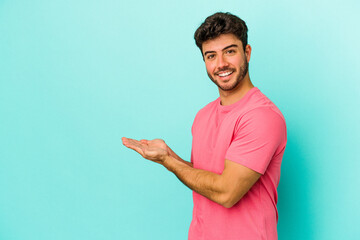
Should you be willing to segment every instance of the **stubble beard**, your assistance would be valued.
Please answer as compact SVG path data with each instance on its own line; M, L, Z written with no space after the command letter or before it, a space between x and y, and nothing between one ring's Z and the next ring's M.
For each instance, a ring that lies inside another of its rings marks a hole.
M221 90L226 91L230 91L236 88L244 78L246 75L248 71L248 63L246 60L243 65L240 67L237 79L236 80L232 85L228 86L221 86L212 76L208 71L207 73L209 77ZM220 71L225 71L230 70L230 71L234 70L235 72L235 69L231 68L223 68L225 69L220 69ZM235 73L234 71L233 75Z

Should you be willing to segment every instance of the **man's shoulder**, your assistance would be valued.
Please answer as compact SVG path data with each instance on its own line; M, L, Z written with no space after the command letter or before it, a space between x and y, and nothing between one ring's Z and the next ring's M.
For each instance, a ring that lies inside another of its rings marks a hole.
M218 99L220 98L218 98L213 101L207 104L198 111L197 114L198 115L211 113L212 111L216 110L217 105L218 105L220 100Z
M264 94L259 90L257 92L253 94L243 109L241 109L242 115L262 115L266 112L269 114L274 114L279 116L284 119L284 118L279 108Z
M195 116L193 123L193 129L195 125L201 122L208 121L211 116L215 113L217 108L217 103L218 105L220 101L219 98L218 98L213 101L209 103L200 109Z
M259 106L251 109L243 114L241 118L239 119L241 124L245 125L251 122L255 123L260 126L260 125L267 126L267 125L270 127L274 125L279 125L286 126L285 118L284 117L279 109L274 105L272 106Z

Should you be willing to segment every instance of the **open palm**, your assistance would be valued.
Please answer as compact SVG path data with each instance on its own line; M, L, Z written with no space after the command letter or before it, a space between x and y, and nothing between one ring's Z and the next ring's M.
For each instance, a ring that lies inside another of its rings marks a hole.
M140 140L140 141L133 139L123 137L122 140L124 145L129 148L134 150L140 154L143 157L149 160L151 160L155 162L162 163L166 156L169 155L167 148L168 150L168 148L166 144L163 139L145 140Z

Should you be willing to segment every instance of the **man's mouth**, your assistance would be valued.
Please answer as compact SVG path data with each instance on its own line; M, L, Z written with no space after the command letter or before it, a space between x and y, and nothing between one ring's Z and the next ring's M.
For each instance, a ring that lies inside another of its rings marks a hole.
M217 74L218 76L223 77L229 76L229 75L233 73L233 71L227 71L225 72L221 72Z
M217 75L222 81L226 81L230 79L232 74L235 72L235 69L227 69L225 70L219 71L216 73L214 74Z

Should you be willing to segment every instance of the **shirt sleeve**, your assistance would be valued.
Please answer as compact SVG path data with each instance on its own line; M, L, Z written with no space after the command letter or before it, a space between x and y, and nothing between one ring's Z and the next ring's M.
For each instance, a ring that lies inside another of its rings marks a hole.
M282 116L271 108L265 107L254 109L248 112L239 119L235 129L232 141L226 153L225 158L228 160L238 163L259 173L264 174L271 160L283 143L286 142L286 127L285 122Z

